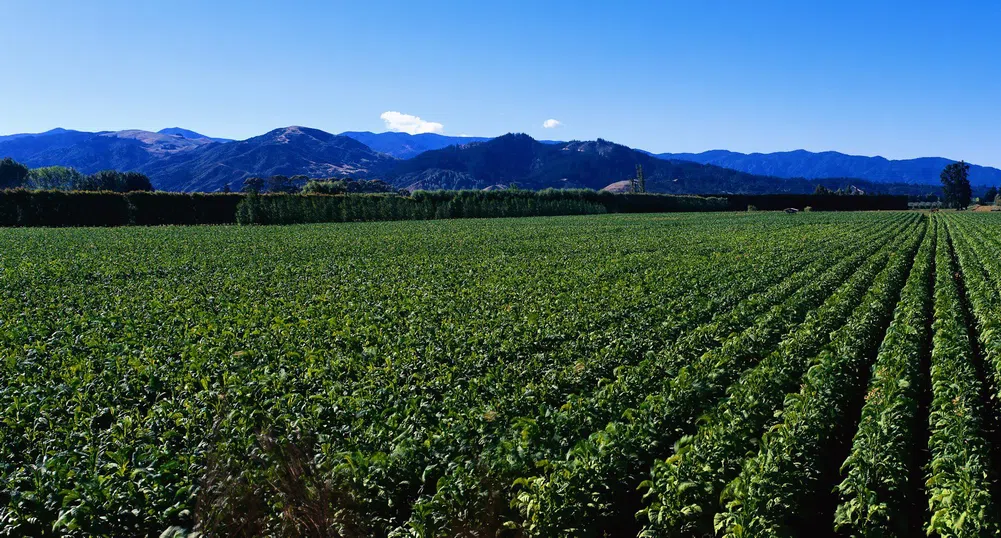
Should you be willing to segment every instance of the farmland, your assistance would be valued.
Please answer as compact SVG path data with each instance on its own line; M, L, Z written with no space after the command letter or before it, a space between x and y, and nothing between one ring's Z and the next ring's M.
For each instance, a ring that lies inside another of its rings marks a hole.
M993 214L892 212L798 213L660 214L261 226L0 229L0 536L155 536L199 530L211 535L406 536L918 536L993 536L999 531L1001 443L1001 216Z

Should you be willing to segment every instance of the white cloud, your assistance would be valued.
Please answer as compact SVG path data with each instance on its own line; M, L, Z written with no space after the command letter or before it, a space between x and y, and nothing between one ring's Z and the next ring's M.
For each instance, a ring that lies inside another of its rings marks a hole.
M562 124L561 122L555 119L548 119L546 120L545 120L542 126L547 129L555 128L561 126Z
M387 129L391 131L408 133L409 134L434 133L441 133L444 127L441 123L425 121L419 117L394 111L388 111L381 114L380 118L384 121Z

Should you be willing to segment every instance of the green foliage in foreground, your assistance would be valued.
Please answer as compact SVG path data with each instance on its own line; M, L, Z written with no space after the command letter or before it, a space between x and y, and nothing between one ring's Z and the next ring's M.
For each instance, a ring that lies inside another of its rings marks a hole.
M222 535L341 536L692 536L717 531L735 536L793 536L809 529L871 535L905 535L886 522L900 513L915 521L905 527L946 537L994 533L996 451L991 446L1001 357L996 303L1001 287L1001 216L992 214L812 213L674 213L238 227L0 229L0 536L158 536L166 530ZM153 194L135 194L135 204L158 202Z

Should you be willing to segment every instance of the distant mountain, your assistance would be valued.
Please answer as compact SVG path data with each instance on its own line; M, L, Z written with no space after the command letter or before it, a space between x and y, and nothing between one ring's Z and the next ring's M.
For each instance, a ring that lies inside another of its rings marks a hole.
M0 135L0 142L19 138L43 136L54 135L77 132L79 131L72 131L61 128L57 128L41 133L24 133L5 135Z
M228 185L237 190L247 177L279 174L318 177L343 176L386 179L396 186L413 189L500 188L515 183L524 188L622 188L642 163L650 192L717 193L812 192L819 183L832 189L853 185L868 192L926 194L937 189L938 172L950 161L943 159L917 159L910 161L889 161L876 157L853 157L831 152L818 154L803 151L762 155L717 151L698 154L652 154L603 140L580 142L537 141L526 135L509 134L496 138L453 137L431 134L349 132L339 135L302 127L286 127L247 140L221 142L186 129L172 128L156 133L138 130L91 132L56 129L43 133L0 136L0 158L9 156L31 167L54 165L72 166L85 174L107 169L148 173L155 187L162 190L217 191ZM1001 183L1001 170L976 166L970 169L974 185ZM889 163L887 171L872 164ZM877 179L841 179L863 176Z
M61 129L55 129L44 133L24 134L17 134L0 137L0 157L11 157L31 167L44 166L52 164L62 164L58 162L48 162L53 159L58 160L62 157L55 155L61 152L60 151L92 138L99 133L84 132Z
M834 188L855 184L864 190L874 188L869 182L839 179L823 180L786 179L752 174L689 161L660 159L643 152L603 140L549 144L537 141L525 134L509 134L491 140L425 152L411 159L396 162L384 175L394 186L410 189L467 188L478 189L515 184L522 188L533 189L556 188L620 188L636 173L636 165L643 166L648 191L668 193L811 193L819 183Z
M184 138L196 140L197 139L206 139L217 142L224 143L234 141L231 139L209 137L193 131L177 127L161 129L158 133L168 135L176 135Z
M816 153L803 150L762 154L758 153L746 154L723 150L713 150L700 153L663 153L655 156L665 159L683 160L719 166L749 173L788 178L800 177L809 179L835 177L849 177L865 179L878 183L907 183L935 185L940 184L939 175L943 168L954 161L945 158L931 157L903 160L890 160L880 157L853 156L831 151ZM970 180L973 185L1001 185L1001 169L971 165Z
M394 158L374 151L353 139L303 127L288 127L243 141L222 143L194 132L178 128L166 129L158 133L138 130L93 133L58 129L44 133L6 136L0 139L0 157L10 156L32 168L53 165L69 166L87 174L106 169L143 172L150 176L155 188L162 190L208 191L221 190L227 183L237 190L247 176L293 175L304 174L311 177L360 176L388 168Z
M263 135L245 140L221 144L213 143L195 151L180 153L148 164L139 170L149 175L156 189L179 191L219 191L228 183L233 190L239 189L247 177L256 176L265 177L278 174L290 176L302 174L311 177L370 177L391 166L394 158L374 151L367 146L349 137L335 135L319 130L295 126L273 130Z
M489 138L448 136L431 133L417 134L413 135L399 132L388 132L380 133L347 131L339 134L356 140L366 145L375 151L387 154L400 159L408 159L426 151L439 149L454 145L461 145L489 140Z
M91 173L106 169L113 169L125 171L138 170L155 160L190 151L215 143L207 139L194 140L181 137L138 130L93 133L58 129L44 133L29 135L17 135L0 140L0 155L12 157L30 167L57 165L73 167L83 173Z

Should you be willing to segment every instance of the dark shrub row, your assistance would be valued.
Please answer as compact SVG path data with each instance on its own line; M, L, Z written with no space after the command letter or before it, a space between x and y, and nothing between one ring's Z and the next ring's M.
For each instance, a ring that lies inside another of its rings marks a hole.
M236 222L236 211L244 196L237 194L208 194L196 193L190 194L158 193L133 193L126 195L132 210L130 224L143 225L186 224L230 224Z
M726 209L726 199L687 196L619 194L586 190L562 190L548 189L541 191L503 190L493 191L417 191L408 197L389 195L323 196L283 195L250 196L240 204L237 215L240 224L278 224L383 220L411 220L569 215L620 212L722 211Z
M243 196L232 194L191 194L148 192L136 192L128 193L77 191L42 191L12 190L0 192L0 226L102 226L180 224L219 224L236 222L236 209Z
M766 195L685 196L654 194L615 194L603 191L546 189L542 191L503 190L491 191L416 191L410 196L387 194L312 195L290 194L245 195L241 194L191 194L156 192L135 192L129 193L95 192L33 191L22 190L0 191L0 226L99 226L189 224L290 224L294 223L536 216L614 213L742 211L753 205L760 210L809 207L823 211L908 209L905 196Z

